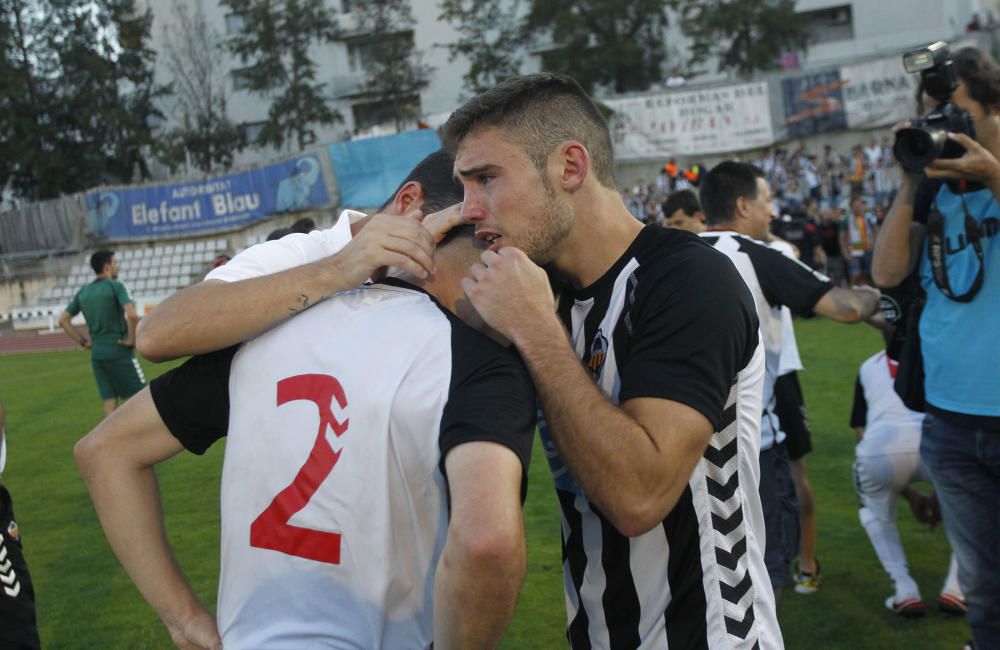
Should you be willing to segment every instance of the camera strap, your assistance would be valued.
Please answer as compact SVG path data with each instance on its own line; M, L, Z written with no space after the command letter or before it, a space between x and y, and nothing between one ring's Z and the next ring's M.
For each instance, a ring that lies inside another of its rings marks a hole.
M973 247L979 264L976 276L969 290L960 296L954 295L948 277L945 258L947 253L944 232L944 219L934 204L927 218L928 238L928 255L935 284L942 293L951 300L964 303L969 302L976 296L982 286L984 278L984 255L981 240L981 230L979 224L970 213L963 193L959 193L964 215L966 241Z

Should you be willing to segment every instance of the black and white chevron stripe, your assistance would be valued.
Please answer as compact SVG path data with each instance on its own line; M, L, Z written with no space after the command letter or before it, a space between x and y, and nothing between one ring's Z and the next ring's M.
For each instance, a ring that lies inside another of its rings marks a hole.
M710 503L716 558L719 569L719 584L727 632L732 639L734 649L752 650L759 646L757 629L755 622L753 584L746 555L747 551L746 520L739 489L738 438L736 388L734 384L726 403L718 431L713 437L704 454L705 479Z
M8 551L4 541L4 536L0 534L0 585L6 595L12 598L16 598L20 594L21 586L16 573L8 556Z

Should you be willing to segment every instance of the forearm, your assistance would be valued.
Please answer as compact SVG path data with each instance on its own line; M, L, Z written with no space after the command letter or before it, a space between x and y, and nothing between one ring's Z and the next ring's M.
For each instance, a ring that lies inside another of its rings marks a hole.
M657 524L670 511L685 487L690 471L680 467L679 454L661 448L637 420L605 396L590 377L569 345L565 330L553 314L552 319L515 336L515 342L531 373L553 439L573 478L624 535L638 535Z
M911 229L917 183L911 176L904 176L902 183L881 227L880 234L875 241L871 272L876 286L891 287L898 285L911 271L915 257L911 241Z
M64 315L59 321L60 326L70 338L74 340L79 345L84 345L86 340L71 323L71 318L66 318Z
M434 613L434 646L436 650L491 649L497 647L513 615L518 594L526 572L526 555L523 540L514 553L486 555L466 548L449 537L441 556L435 578Z
M152 467L141 467L114 462L114 456L82 458L77 458L96 510L109 543L122 566L144 598L168 626L179 627L186 620L205 610L186 580L171 551L165 533L156 478Z
M337 291L355 288L328 258L270 275L235 282L207 281L178 292L159 305L141 321L137 333L137 346L140 354L153 361L161 361L218 350L249 339L320 301Z
M136 315L126 316L126 325L127 327L126 342L134 346L136 339L136 332L139 320Z

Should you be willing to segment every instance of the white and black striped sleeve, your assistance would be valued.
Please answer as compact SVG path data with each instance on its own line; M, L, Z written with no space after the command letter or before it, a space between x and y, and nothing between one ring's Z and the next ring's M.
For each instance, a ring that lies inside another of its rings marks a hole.
M740 249L749 257L766 300L773 306L787 306L795 314L802 316L812 316L814 305L834 286L829 279L798 261L789 258L775 250L747 239L740 238Z
M639 284L647 293L636 302L637 313L628 316L636 326L621 371L620 401L641 397L663 398L682 403L700 412L717 428L731 387L738 373L750 360L758 342L758 319L751 294L731 261L725 256L698 242L680 250L657 277L640 277Z

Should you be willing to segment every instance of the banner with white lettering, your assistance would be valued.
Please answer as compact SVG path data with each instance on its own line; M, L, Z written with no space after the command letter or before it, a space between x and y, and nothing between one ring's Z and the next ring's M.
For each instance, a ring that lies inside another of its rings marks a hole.
M604 100L605 104L615 112L610 119L616 159L620 160L667 157L671 155L698 155L731 152L767 146L774 141L767 82L757 82L693 91L674 91L640 97Z
M168 236L194 235L241 226L281 213L323 207L329 203L329 196L318 155L307 155L243 172L212 177L190 182L112 190L100 189L89 192L84 196L91 229L97 237L115 239L141 239Z
M844 84L842 89L849 128L868 128L892 124L915 116L917 112L915 94L918 75L905 73L900 56L894 56L871 62L842 67L839 74Z

